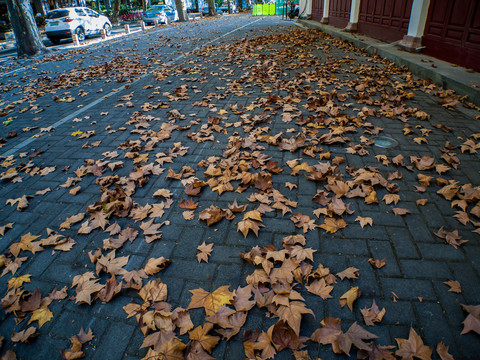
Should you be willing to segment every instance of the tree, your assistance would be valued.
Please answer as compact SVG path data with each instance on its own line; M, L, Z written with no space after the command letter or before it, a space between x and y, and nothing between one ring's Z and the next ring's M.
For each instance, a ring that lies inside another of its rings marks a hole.
M112 24L116 24L118 21L119 10L120 4L120 0L114 0L113 10L112 15Z
M183 22L187 21L187 17L184 9L182 0L175 0L175 3L179 18L179 22Z
M6 0L8 10L11 24L13 29L17 45L17 54L19 57L24 55L33 56L40 53L44 53L48 51L42 41L35 20L29 0Z
M208 0L209 12L209 16L214 16L216 15L215 6L215 0Z

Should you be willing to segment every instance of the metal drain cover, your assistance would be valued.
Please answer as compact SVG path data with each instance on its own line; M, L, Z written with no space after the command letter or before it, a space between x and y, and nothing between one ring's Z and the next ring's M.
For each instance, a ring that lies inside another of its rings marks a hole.
M392 148L397 146L398 145L398 141L390 137L386 136L380 136L374 139L375 144L374 145L378 147L385 148Z

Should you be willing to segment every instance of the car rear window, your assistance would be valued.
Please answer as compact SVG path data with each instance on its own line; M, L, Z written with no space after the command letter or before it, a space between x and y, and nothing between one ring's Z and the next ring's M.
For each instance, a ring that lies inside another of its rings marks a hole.
M57 11L52 11L47 14L47 19L56 19L65 17L69 15L69 11L67 10L55 10Z

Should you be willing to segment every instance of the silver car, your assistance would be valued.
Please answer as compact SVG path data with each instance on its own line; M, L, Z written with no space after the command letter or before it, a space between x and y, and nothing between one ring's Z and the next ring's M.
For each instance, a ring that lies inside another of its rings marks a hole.
M178 21L178 14L177 10L172 7L168 5L156 5L149 8L144 12L143 17L143 21L148 25L152 25L156 23L160 23L167 24L174 21Z

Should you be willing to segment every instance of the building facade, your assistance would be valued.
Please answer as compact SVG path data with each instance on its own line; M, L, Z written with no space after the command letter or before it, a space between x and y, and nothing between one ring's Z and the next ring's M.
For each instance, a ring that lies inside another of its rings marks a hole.
M408 51L416 51L475 70L480 72L480 0L301 0L300 7L306 9L305 13L311 15L313 20L354 32L358 32L378 39L397 44Z

